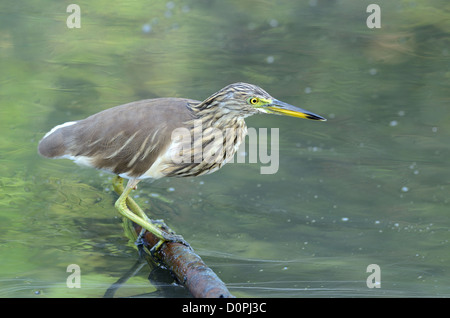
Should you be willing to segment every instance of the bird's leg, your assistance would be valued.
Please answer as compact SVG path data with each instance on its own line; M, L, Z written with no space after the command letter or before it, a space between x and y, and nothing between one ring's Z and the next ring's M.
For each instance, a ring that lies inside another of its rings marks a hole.
M164 239L164 237L161 230L149 222L149 218L145 214L137 205L132 198L129 197L130 192L134 189L139 181L138 179L130 179L125 188L116 202L115 206L122 215L132 221L141 226L143 230L146 229L151 232L160 239ZM127 205L128 202L134 211L135 209L134 214Z
M146 221L156 226L157 227L161 228L161 227L158 223L153 220L150 219L147 215L140 207L131 197L127 197L127 205L132 212L139 216ZM135 243L139 250L144 244L144 238L143 240L146 230L147 232L146 228L142 227L140 232L135 242Z
M154 223L152 221L140 207L131 197L127 196L126 201L127 205L131 211L135 214L139 216L146 221L150 223ZM123 180L124 179L119 176L115 176L113 181L113 185L114 189L119 195L123 193L124 190L123 185ZM146 231L146 230L143 226L138 237L135 242L138 248L142 247L143 245L143 238Z
M145 220L149 222L151 222L151 221L145 213L139 206L131 197L127 196L126 200L127 204L127 205L131 211ZM114 191L120 195L124 192L123 183L123 178L119 177L120 176L115 176L113 182Z
M130 197L128 195L127 200L127 205L132 212L141 217L147 221L152 223L159 227L160 228L164 228L168 229L168 227L164 222L164 220L151 220L135 201ZM122 194L124 190L123 185L123 178L120 178L122 177L116 175L113 180L113 186L116 193L120 195Z
M124 190L123 188L123 179L117 176L114 180L113 185L116 192L121 194L119 198L114 205L122 215L142 227L141 232L136 243L137 245L142 244L142 238L146 230L150 232L161 240L152 248L152 254L160 248L164 242L178 242L183 244L189 246L180 235L169 234L160 229L161 225L154 225L152 222L141 208L136 203L133 199L129 197L130 192L135 188L139 181L138 179L130 179L127 184ZM128 209L127 202L129 206Z

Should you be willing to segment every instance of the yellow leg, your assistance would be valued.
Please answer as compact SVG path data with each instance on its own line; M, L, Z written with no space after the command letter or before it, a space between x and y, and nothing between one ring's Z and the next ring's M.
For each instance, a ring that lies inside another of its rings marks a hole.
M123 190L123 179L117 176L114 180L113 185L116 192L121 194L115 204L115 206L121 215L127 218L142 227L143 231L147 230L160 239L160 240L152 249L153 252L158 250L164 242L168 241L171 242L179 242L183 244L188 245L181 236L167 233L163 231L156 225L155 226L145 213L136 203L133 199L129 197L130 192L135 188L139 181L138 179L130 179ZM130 207L128 209L127 203Z
M127 195L126 202L126 203L130 210L145 220L149 222L151 221L145 213L133 199L128 196ZM113 180L113 185L115 192L119 194L120 196L124 191L123 182L123 178L119 177L120 176L115 176Z

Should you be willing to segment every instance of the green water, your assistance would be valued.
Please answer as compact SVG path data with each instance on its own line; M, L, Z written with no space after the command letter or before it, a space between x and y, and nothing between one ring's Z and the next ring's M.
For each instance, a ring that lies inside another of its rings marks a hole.
M254 116L246 120L250 128L279 128L279 168L277 174L260 174L261 163L232 163L212 175L195 178L161 180L140 185L135 199L155 218L161 218L188 242L237 297L449 297L450 127L450 5L447 0L375 1L381 7L381 30L366 27L368 1L237 1L175 1L76 1L81 9L81 28L67 29L67 1L2 1L0 9L0 297L99 297L134 264L138 254L124 235L120 218L113 205L117 195L111 192L110 175L79 167L67 160L45 160L37 155L37 142L55 125L81 118L113 106L140 99L171 96L203 99L230 83L241 81L257 84L277 98L327 117L327 123L277 116ZM117 292L116 296L159 296L148 280L150 269L145 267ZM67 288L67 268L72 263L81 268L81 288ZM368 288L366 267L372 263L381 267L380 288ZM167 296L179 296L179 289L168 286Z

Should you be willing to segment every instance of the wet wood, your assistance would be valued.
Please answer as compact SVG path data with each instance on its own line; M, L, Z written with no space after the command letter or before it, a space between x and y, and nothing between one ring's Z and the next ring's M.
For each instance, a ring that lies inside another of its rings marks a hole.
M157 260L163 266L171 271L177 279L179 283L186 287L194 298L230 298L234 297L228 290L225 285L220 279L203 261L190 247L180 243L164 243L156 254ZM150 247L155 245L159 239L151 233L146 232L144 240ZM140 233L140 226L134 225L136 233Z

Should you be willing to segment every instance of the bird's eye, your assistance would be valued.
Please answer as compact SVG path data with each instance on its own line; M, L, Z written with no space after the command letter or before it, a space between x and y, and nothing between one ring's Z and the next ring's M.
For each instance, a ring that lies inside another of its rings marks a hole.
M258 98L254 97L249 99L250 104L254 105L258 104L259 100Z

